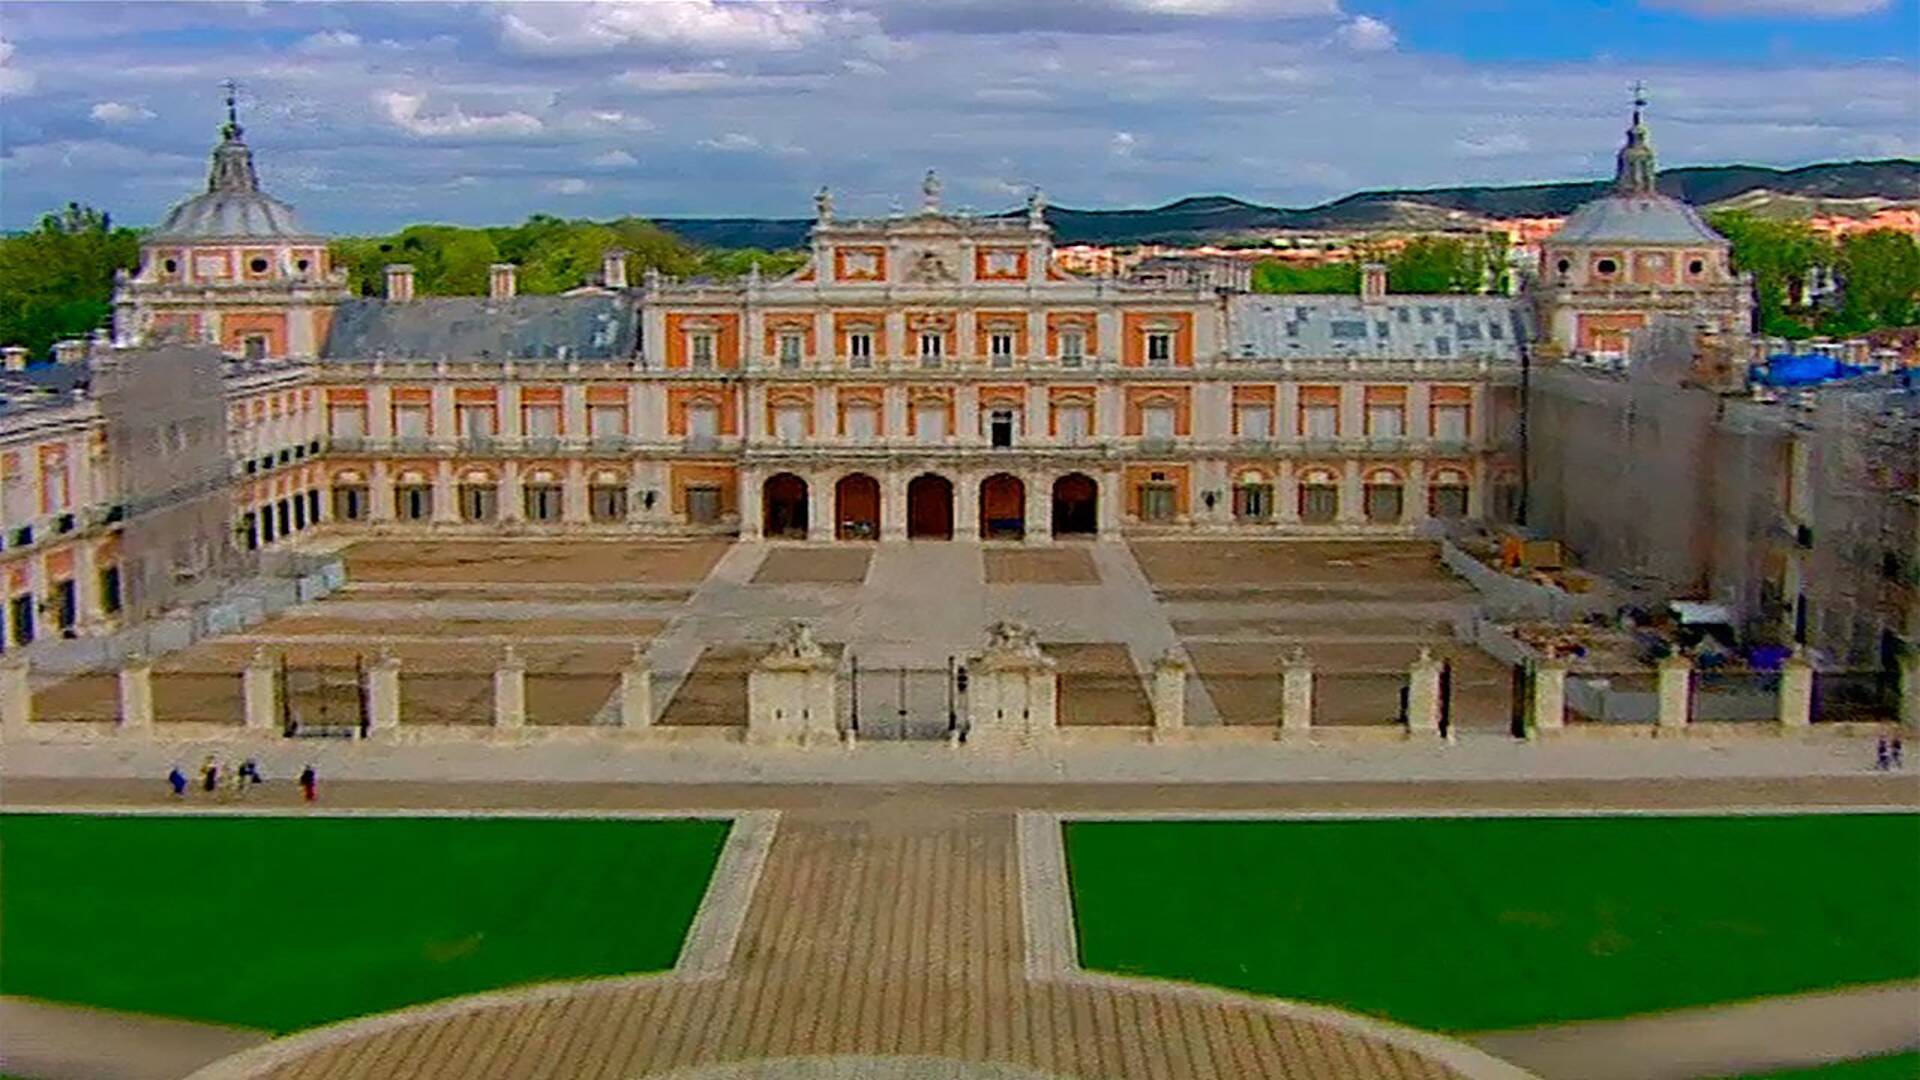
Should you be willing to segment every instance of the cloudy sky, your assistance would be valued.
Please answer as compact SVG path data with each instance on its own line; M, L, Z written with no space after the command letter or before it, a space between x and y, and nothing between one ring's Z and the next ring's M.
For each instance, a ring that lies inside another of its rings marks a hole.
M424 220L506 224L533 213L805 216L815 187L830 183L844 213L879 213L914 200L920 173L940 169L950 205L999 210L1037 183L1057 205L1139 206L1204 192L1303 206L1363 188L1541 180L1609 175L1633 80L1646 80L1663 164L1742 162L1791 165L1831 159L1920 155L1920 0L645 0L623 3L47 4L0 1L0 227L17 228L71 198L102 206L127 223L148 223L201 185L220 114L220 79L240 80L242 116L266 186L326 232L375 231Z

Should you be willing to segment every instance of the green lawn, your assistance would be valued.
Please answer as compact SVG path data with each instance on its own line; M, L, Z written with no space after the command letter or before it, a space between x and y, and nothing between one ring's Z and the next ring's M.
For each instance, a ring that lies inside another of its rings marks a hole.
M1430 1029L1472 1031L1605 1017L1920 975L1920 815L1802 817L1471 819L1298 822L1078 822L1065 828L1082 963L1091 968L1192 981L1339 1005Z
M1920 1080L1920 1053L1907 1053L1887 1057L1871 1058L1819 1067L1763 1074L1746 1077L1741 1080Z
M456 995L517 984L670 968L677 955L728 831L727 821L456 818L262 818L0 815L0 992L283 1031Z

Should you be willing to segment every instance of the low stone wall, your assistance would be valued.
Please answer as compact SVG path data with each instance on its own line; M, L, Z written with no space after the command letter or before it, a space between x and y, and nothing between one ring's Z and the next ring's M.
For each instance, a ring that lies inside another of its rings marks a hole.
M1486 612L1500 618L1570 622L1607 609L1607 602L1599 595L1578 595L1499 572L1461 549L1448 538L1441 537L1440 548L1443 563L1474 587Z

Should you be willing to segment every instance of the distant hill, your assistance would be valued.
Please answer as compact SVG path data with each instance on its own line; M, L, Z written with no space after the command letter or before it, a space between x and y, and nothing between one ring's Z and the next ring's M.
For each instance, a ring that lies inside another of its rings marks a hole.
M1045 213L1059 243L1129 244L1249 241L1282 230L1436 230L1471 227L1487 218L1562 215L1605 192L1608 180L1510 186L1365 191L1307 209L1264 206L1221 195L1188 197L1155 208L1094 211L1050 206ZM1769 213L1847 212L1847 208L1920 201L1920 159L1823 163L1790 170L1744 165L1678 168L1660 173L1659 189L1703 208L1728 202ZM811 219L665 218L656 223L692 242L715 247L793 248L804 245Z

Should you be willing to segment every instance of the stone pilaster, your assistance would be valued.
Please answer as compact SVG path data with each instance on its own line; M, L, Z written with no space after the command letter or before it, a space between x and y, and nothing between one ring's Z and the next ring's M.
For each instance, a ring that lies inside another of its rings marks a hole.
M1311 730L1313 717L1314 678L1312 665L1302 649L1296 647L1284 662L1282 672L1282 695L1280 725L1283 733L1305 734Z
M119 672L119 707L118 727L121 733L151 733L155 721L151 661L144 656L136 654L128 657Z
M264 648L257 647L242 674L245 729L251 733L264 733L274 731L279 721L277 668L272 658L267 655Z
M525 663L512 646L507 645L500 666L495 670L493 682L493 703L494 725L497 729L510 730L524 728L526 721Z
M1778 696L1778 720L1783 727L1789 729L1806 729L1811 722L1814 669L1797 646L1793 654L1781 666Z
M618 723L622 728L637 729L650 727L653 723L651 669L642 645L635 643L630 661L623 667L621 674Z
M988 649L969 660L968 742L996 749L1024 749L1050 740L1058 728L1057 664L1041 652L1034 631L1020 623L1002 622L991 627Z
M401 721L400 660L389 652L384 654L368 667L366 674L367 681L368 737L393 734Z
M27 659L19 656L0 657L0 739L18 737L26 734L32 718L32 699L30 683L30 669Z
M1541 662L1533 671L1530 706L1533 734L1556 733L1562 730L1565 724L1565 698L1568 670L1565 664L1550 658Z
M811 627L801 621L788 624L781 640L748 675L748 742L761 745L802 745L832 743L838 740L835 679L836 660L813 639Z
M1691 700L1692 664L1687 658L1677 653L1660 660L1657 671L1658 726L1662 729L1682 730L1690 723Z
M1153 692L1152 701L1153 734L1156 740L1176 737L1186 727L1186 689L1191 666L1183 654L1176 648L1171 648L1155 661L1153 669Z
M1422 647L1419 656L1410 667L1407 694L1407 734L1414 738L1437 738L1441 736L1440 722L1442 710L1442 663L1432 657L1430 648Z

